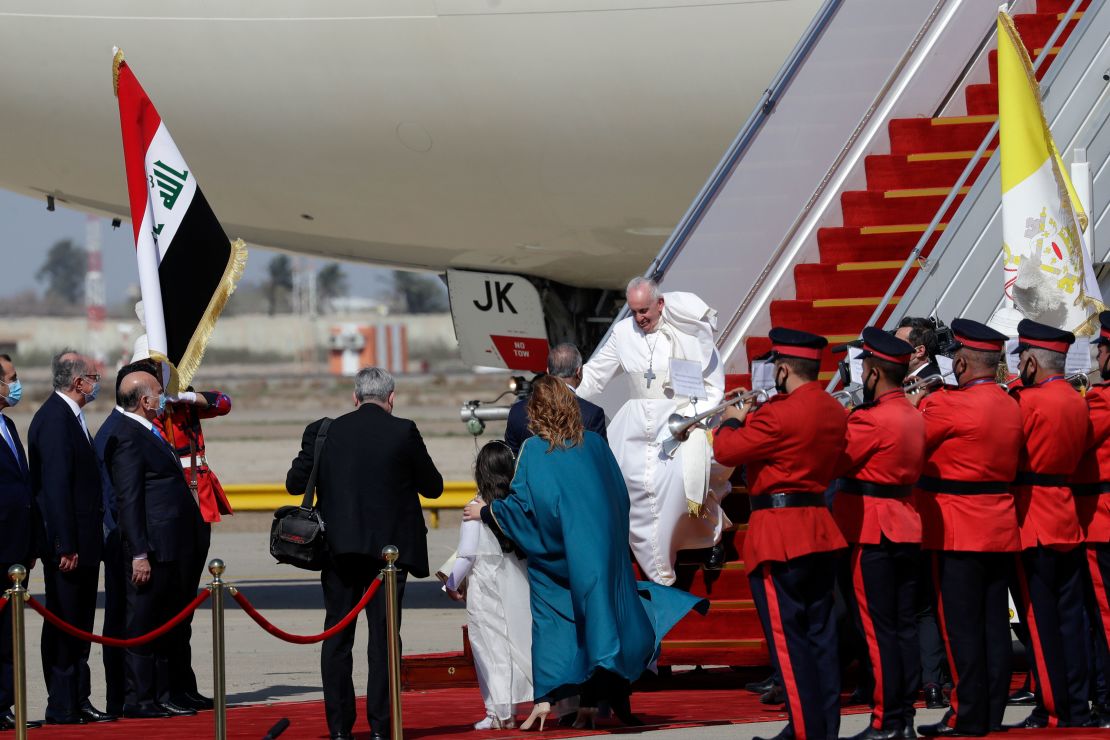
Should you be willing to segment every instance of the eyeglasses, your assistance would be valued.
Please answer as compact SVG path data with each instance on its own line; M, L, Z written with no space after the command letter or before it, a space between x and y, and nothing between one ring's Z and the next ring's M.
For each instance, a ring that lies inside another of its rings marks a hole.
M97 373L91 374L84 374L83 377L89 379L95 383L101 381L101 375Z

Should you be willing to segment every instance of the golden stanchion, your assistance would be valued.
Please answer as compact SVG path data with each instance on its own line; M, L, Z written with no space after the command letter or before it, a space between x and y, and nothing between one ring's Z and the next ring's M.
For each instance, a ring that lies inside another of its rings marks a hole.
M399 604L397 588L397 569L395 564L399 554L398 548L391 544L382 549L382 557L386 562L386 566L382 571L386 591L387 609L388 666L391 715L391 740L402 740L401 673L401 654L399 630Z
M226 693L224 611L224 582L221 577L225 570L225 563L216 557L209 562L208 569L213 578L209 588L212 600L213 654L215 740L226 740L227 734L226 710L227 712Z
M8 576L13 585L7 594L9 600L8 607L11 611L14 693L15 740L26 740L27 736L26 656L25 641L24 610L27 593L23 583L27 576L27 570L23 565L15 564L8 569Z

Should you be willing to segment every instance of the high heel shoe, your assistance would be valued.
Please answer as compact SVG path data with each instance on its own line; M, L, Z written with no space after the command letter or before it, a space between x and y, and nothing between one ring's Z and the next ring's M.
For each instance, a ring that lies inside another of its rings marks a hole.
M520 726L520 730L530 730L538 718L539 723L539 732L543 732L545 720L551 710L551 706L550 702L539 702L534 704L533 708L529 716Z
M598 707L579 707L577 714L572 726L575 729L595 729L595 721L598 714Z
M632 713L630 705L630 695L623 695L625 696L612 698L610 704L613 714L626 726L644 726L645 722Z

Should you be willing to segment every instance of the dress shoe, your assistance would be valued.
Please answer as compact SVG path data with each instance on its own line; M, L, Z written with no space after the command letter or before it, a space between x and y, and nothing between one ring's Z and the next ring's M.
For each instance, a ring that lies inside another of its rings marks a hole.
M1110 716L1098 713L1093 713L1090 719L1084 725L1084 727L1091 728L1110 728Z
M1007 729L1042 729L1048 727L1048 723L1047 719L1044 719L1032 714L1024 720L1016 724L1006 725Z
M16 728L16 720L13 712L9 711L3 714L0 714L0 730L4 731L13 730ZM41 727L43 722L29 720L25 723L29 729Z
M162 710L173 716L192 716L197 714L197 710L181 706L171 701L166 701L164 702L159 702L158 705Z
M1025 688L1021 688L1010 694L1008 698L1008 704L1014 706L1026 706L1035 704L1035 696L1033 692Z
M936 684L929 684L924 687L925 707L931 709L941 708L949 706L949 702L945 698L940 686Z
M88 721L83 717L77 714L61 717L54 717L47 715L45 719L45 724L52 725L82 725L87 724Z
M90 723L109 722L118 720L118 716L113 714L99 711L92 704L85 704L80 708L79 713L86 721Z
M786 700L785 691L781 686L773 686L772 688L761 695L759 700L761 704L770 705L780 705L785 704Z
M746 683L744 687L746 691L757 694L763 694L773 688L774 684L774 676L769 676L769 677L761 681Z
M370 740L389 740L389 734L385 733L372 732L370 736Z
M169 712L165 711L161 706L156 704L144 705L125 705L123 709L123 717L130 719L142 719L165 718L172 716Z
M331 740L353 740L353 736L349 733L338 733L330 735ZM379 734L377 735L372 735L372 737L384 738L384 736Z
M965 733L949 726L942 721L937 723L921 725L917 726L917 732L924 737L981 737L986 735L986 733Z
M908 740L915 740L918 736L913 727L912 724L905 726L902 731L901 738Z
M724 566L726 562L726 555L723 543L718 543L710 548L703 566L704 570L714 571L721 570Z
M877 729L869 727L846 740L900 740L903 736L902 730L896 729Z
M175 705L199 711L213 710L214 706L214 700L195 692L188 692L184 693L171 695L170 700Z

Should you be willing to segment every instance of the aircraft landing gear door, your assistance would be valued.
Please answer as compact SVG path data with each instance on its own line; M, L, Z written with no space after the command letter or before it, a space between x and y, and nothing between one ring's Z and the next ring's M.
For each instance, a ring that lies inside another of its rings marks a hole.
M548 346L545 320L538 291L527 279L516 275L455 270L448 270L447 281L453 322L463 361L469 365L505 368L518 371L545 372Z

